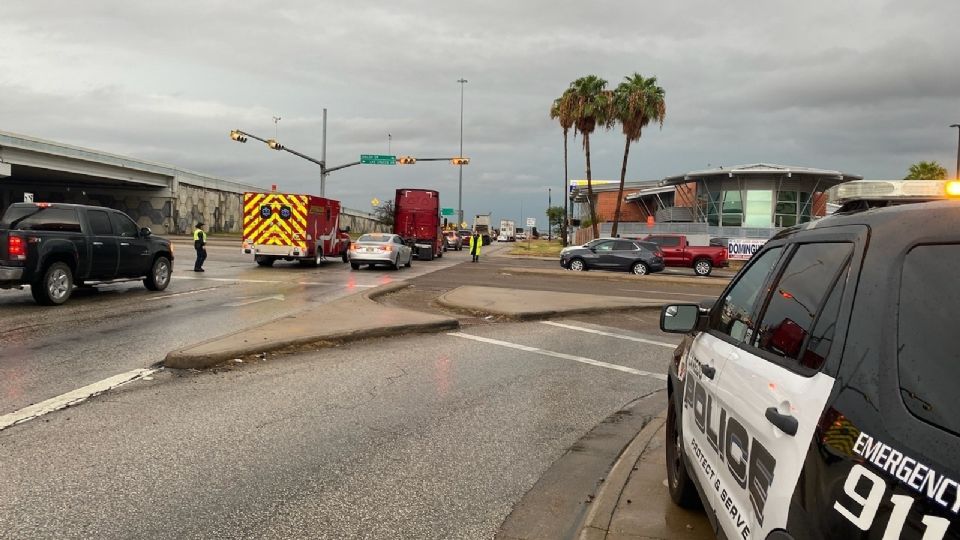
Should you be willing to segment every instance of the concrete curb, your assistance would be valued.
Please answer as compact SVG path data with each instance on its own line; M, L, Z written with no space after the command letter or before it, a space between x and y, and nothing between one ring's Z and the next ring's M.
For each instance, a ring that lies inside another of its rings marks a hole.
M244 343L242 337L252 329L243 330L194 344L168 353L162 363L164 367L176 369L209 369L235 358L241 358L266 352L274 352L307 345L329 346L371 338L392 336L413 333L436 332L459 329L459 321L451 318L423 322L417 322L328 333L319 332L266 343ZM340 302L357 302L357 296L364 302L368 302L377 309L383 307L378 303L374 302L374 298L408 287L409 283L401 282L388 284L360 293L342 298L327 305L332 306ZM237 345L228 347L210 353L191 353L190 349L231 338L236 337ZM289 316L264 324L273 324ZM405 312L402 308L393 308Z
M520 274L539 275L555 277L567 277L573 279L588 279L640 283L649 281L670 283L693 284L709 286L724 287L729 283L730 278L723 278L688 276L654 275L636 276L632 274L607 272L603 271L575 272L561 269L545 269L510 267L500 269L500 274Z
M630 478L635 466L653 438L666 421L666 409L647 424L630 443L620 455L608 474L601 488L598 492L585 518L577 536L578 540L604 540L607 534L622 493Z
M446 301L442 295L435 300L440 305L455 312L475 316L495 316L517 321L543 320L561 316L584 314L650 310L659 312L664 304L645 306L629 306L607 307L584 308L560 310L542 310L519 313L489 309L485 310L479 310L463 307L455 303Z
M594 306L579 308L566 308L514 311L492 308L478 308L474 306L467 306L447 298L457 290L446 291L434 300L438 305L459 313L475 316L495 316L517 321L543 320L560 316L579 314L601 313L650 310L659 312L665 304L661 302L651 302L647 305L640 304L616 306Z

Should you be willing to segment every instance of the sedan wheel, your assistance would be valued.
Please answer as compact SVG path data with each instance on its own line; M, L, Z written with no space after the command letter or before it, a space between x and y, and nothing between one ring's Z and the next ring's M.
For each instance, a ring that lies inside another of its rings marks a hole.
M584 262L580 259L573 259L569 265L569 269L573 271L584 271L586 268Z

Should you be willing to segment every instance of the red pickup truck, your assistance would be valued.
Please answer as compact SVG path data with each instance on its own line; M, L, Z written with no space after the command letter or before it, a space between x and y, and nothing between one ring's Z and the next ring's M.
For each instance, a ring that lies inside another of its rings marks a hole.
M709 276L714 267L725 267L729 265L727 248L718 246L691 246L684 235L660 234L646 236L641 240L658 244L663 254L664 262L667 267L680 267L693 268L696 274L700 276Z

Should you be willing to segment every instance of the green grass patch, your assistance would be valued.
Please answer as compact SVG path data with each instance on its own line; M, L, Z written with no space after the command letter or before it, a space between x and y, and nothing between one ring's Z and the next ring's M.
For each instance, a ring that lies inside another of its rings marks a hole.
M518 241L511 245L509 254L516 255L544 257L558 257L562 248L562 243L558 240L554 241L542 240L532 240L528 241Z

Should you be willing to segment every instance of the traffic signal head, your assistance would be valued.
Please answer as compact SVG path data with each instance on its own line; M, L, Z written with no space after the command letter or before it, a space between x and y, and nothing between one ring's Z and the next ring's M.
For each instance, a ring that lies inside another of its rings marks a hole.
M272 149L277 150L282 150L284 149L283 145L274 139L269 139L267 142L268 146Z
M468 165L471 159L467 158L461 157L451 158L451 163L455 165Z
M416 164L416 158L409 156L401 156L396 159L396 163L401 165Z
M235 141L243 143L247 142L248 139L247 136L238 130L231 130L230 134L230 138Z

